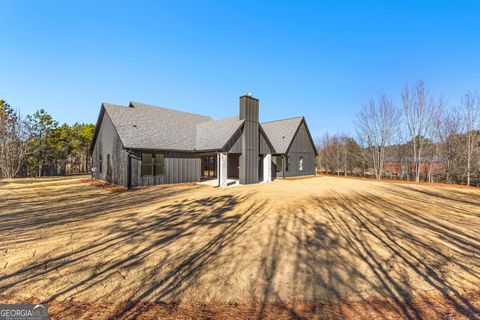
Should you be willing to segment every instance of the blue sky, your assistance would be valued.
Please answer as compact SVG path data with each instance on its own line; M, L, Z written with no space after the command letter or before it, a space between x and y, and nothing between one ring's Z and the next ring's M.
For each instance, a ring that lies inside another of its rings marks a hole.
M218 119L237 113L239 96L250 91L260 100L261 119L265 121L305 114L313 136L328 132L351 132L355 114L363 103L382 90L398 100L402 85L423 79L432 92L443 94L450 104L456 104L467 90L480 90L480 1L206 1L132 1L128 2L72 1L0 1L1 22L0 35L0 96L26 115L43 106L60 122L95 122L101 102L121 104L136 101L210 115Z

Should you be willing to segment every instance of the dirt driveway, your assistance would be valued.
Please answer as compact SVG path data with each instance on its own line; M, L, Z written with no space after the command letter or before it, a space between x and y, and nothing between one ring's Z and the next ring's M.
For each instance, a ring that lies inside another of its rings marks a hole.
M151 317L184 318L305 318L321 316L328 319L357 318L480 318L480 194L479 190L387 183L328 177L235 187L223 189L197 185L165 186L132 191L98 186L83 177L5 180L0 182L0 302L49 302L52 318L147 318Z

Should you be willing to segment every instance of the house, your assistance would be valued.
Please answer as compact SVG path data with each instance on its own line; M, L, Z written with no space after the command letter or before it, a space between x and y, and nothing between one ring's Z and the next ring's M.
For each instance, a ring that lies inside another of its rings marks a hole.
M387 176L396 177L400 177L411 176L415 175L415 162L413 158L404 158L386 157L384 164L384 171ZM443 162L439 161L433 161L426 157L422 157L418 163L420 175L435 174L433 175L444 174L445 172L445 167Z
M218 186L227 186L227 179L235 179L241 184L250 184L271 180L278 177L288 177L314 175L316 150L304 116L262 123L259 122L259 100L248 94L240 97L239 115L219 120L215 120L207 116L132 102L127 107L103 103L101 107L91 147L93 166L93 178L103 180L127 187L137 187L164 184L193 182L216 178Z

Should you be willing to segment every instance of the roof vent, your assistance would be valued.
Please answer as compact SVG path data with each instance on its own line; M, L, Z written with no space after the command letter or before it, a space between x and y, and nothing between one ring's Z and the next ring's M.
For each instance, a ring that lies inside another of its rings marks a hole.
M135 124L132 125L134 126L132 127L137 128L137 125Z
M250 92L248 92L247 91L246 96L251 97L252 97L252 93Z

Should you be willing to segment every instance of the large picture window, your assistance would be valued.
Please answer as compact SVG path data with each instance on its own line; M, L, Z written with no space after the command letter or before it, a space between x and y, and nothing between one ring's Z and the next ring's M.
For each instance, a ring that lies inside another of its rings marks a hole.
M164 154L163 154L142 153L141 160L141 176L154 176L163 175L164 173L164 162L165 164Z

